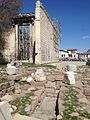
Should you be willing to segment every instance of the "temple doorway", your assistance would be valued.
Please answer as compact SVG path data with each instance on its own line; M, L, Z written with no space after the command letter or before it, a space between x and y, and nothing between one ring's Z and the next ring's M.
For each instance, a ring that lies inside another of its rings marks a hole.
M24 23L23 24L18 26L18 59L21 60L28 60L30 57L30 24Z

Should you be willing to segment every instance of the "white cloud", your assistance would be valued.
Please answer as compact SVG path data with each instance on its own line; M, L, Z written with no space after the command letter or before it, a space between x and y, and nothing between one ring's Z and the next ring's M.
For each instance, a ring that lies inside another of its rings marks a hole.
M88 35L86 35L81 37L83 38L81 39L85 40L90 39L90 36Z

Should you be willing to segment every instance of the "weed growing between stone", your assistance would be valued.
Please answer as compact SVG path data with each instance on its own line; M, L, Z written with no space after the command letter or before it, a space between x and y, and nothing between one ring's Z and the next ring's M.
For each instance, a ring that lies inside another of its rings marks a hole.
M29 92L31 93L27 93L25 97L15 99L14 101L10 102L10 104L16 106L17 108L18 109L14 112L20 113L19 114L28 116L29 114L29 113L25 111L25 108L30 105L32 101L31 101L30 97L33 96L34 96L34 91Z
M78 107L79 109L80 105L78 101L78 97L77 96L78 92L76 92L73 88L69 88L69 90L65 92L64 104L65 108L65 109L63 113L62 120L83 120L81 119L82 117L90 119L90 113L89 113L85 111L81 111L77 109ZM77 115L72 115L73 113Z

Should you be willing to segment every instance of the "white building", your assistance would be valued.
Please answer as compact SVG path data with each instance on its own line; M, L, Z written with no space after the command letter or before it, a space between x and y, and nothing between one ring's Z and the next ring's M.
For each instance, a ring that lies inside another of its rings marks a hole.
M65 60L63 59L68 60L78 60L78 56L77 49L71 48L70 48L66 50L59 50L59 60Z
M78 53L79 59L82 60L88 61L86 60L90 59L90 52L81 52L83 53Z
M64 58L68 58L69 56L68 57L68 52L64 50L59 50L59 60L64 60Z
M74 59L78 59L77 49L73 48L69 48L68 50L67 48L69 58Z

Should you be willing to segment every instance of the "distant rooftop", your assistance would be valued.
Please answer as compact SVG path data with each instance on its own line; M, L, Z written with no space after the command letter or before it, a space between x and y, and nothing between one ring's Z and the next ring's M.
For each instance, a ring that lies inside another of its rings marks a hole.
M83 52L81 53L77 53L80 55L90 55L90 52Z
M77 51L77 49L75 48L68 48L67 51Z
M61 51L68 53L68 51L64 50L58 50Z

